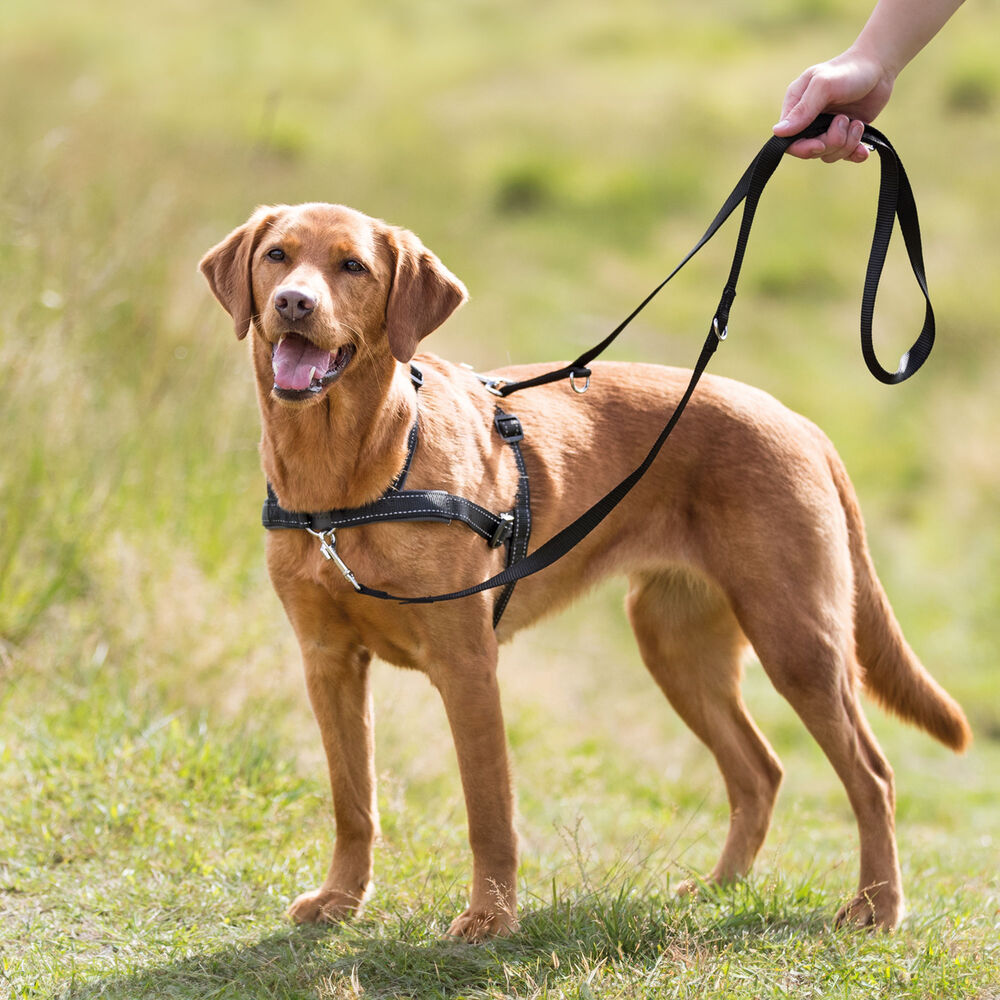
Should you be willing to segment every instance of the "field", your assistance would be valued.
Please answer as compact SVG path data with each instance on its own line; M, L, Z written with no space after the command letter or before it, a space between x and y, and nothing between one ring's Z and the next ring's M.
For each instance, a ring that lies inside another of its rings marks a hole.
M0 127L0 676L0 998L775 997L1000 998L1000 622L1000 446L997 163L1000 156L1000 8L991 0L967 6L903 77L880 125L900 149L918 197L939 341L926 369L899 389L879 386L863 368L855 331L878 169L785 162L764 198L727 339L712 369L761 386L821 424L842 453L860 494L879 571L912 646L968 712L976 742L962 759L871 707L870 719L897 775L899 842L910 911L894 937L832 930L832 915L855 888L857 836L843 791L819 750L755 664L748 668L746 700L787 768L774 826L750 880L683 904L672 895L679 881L711 867L725 834L726 797L710 757L659 696L638 660L613 582L501 653L505 709L520 794L522 934L477 948L441 940L469 879L464 809L443 711L427 681L380 664L375 675L382 838L374 894L362 918L333 929L293 929L283 915L288 902L322 875L333 831L325 772L292 637L263 569L257 415L246 354L195 269L199 256L262 202L339 201L414 229L469 286L473 299L426 346L479 367L572 356L606 334L693 244L775 120L786 83L806 65L846 47L868 12L862 0L576 4L568 0L364 5L175 0L162 4L5 0L0 13ZM613 357L688 365L696 358L728 267L730 227L621 338ZM890 368L919 328L921 302L897 245L878 300L879 351Z

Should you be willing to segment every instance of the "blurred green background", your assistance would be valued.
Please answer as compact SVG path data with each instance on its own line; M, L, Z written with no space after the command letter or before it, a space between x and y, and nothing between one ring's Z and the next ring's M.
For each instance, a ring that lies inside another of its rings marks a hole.
M151 592L173 573L188 574L216 598L261 587L256 414L245 358L194 268L200 255L261 202L340 201L416 230L469 285L473 300L426 346L480 367L573 355L605 334L693 243L775 119L785 83L805 65L847 44L866 13L865 1L776 0L766 3L448 3L355 5L226 3L58 4L8 0L1 15L3 161L0 165L0 376L2 536L0 543L0 634L20 649L74 628L92 631L115 652L138 620L188 641L199 622ZM998 261L995 179L999 69L992 55L995 3L965 8L901 79L881 125L902 151L921 209L940 342L926 371L902 388L887 390L870 379L860 362L856 326L877 169L787 162L765 196L728 342L714 370L763 386L820 423L842 451L861 494L882 573L911 637L945 682L987 687L996 647L997 572L997 307L991 294ZM614 357L691 364L718 295L731 242L723 234L621 340ZM890 368L919 326L920 302L905 264L897 260L879 293L878 346ZM996 708L982 700L983 723L1000 728Z
M776 120L786 84L806 66L847 47L869 12L867 0L681 0L324 3L318 0L175 2L5 0L0 11L0 634L0 761L9 803L35 795L26 762L105 732L144 732L159 719L262 733L271 756L291 761L323 791L318 746L298 675L297 651L263 571L256 410L246 354L195 268L200 255L263 202L339 201L415 230L469 286L472 301L425 345L478 367L573 356L606 334L692 245ZM874 721L901 778L901 813L966 834L988 817L968 865L990 864L1000 725L997 671L1000 535L996 516L1000 366L996 165L1000 142L1000 5L980 0L966 6L901 79L880 124L904 157L920 210L939 341L926 369L899 389L880 386L862 366L857 320L878 168L786 161L763 199L727 341L712 370L762 386L822 425L842 453L862 500L877 565L908 637L933 673L965 704L979 742L961 761L883 717ZM710 761L649 686L622 619L620 586L605 587L572 612L519 638L502 658L509 728L521 779L526 849L543 858L562 849L551 828L584 816L613 857L635 801L708 803L720 824L726 807ZM443 714L421 678L379 671L380 754L390 835L403 790L463 826ZM686 366L695 360L727 270L733 232L728 228L627 332L610 356ZM783 802L842 802L842 793L797 722L752 669L748 697L790 771ZM879 297L877 348L890 369L919 328L922 306L897 242ZM7 881L34 880L55 863L43 852L8 860ZM9 811L8 842L22 845L42 820ZM89 768L96 798L113 783L98 752ZM691 846L691 864L709 865L719 840ZM622 697L610 706L598 697L609 670ZM795 808L787 805L784 850L795 851ZM562 782L558 804L545 795L550 782Z

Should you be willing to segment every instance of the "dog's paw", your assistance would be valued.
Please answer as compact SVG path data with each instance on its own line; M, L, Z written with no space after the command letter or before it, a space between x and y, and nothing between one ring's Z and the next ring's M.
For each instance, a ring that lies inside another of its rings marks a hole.
M452 923L447 932L448 937L462 940L468 943L478 943L494 937L505 937L514 934L518 928L516 917L512 914L501 910L493 911L469 908L457 917Z
M688 878L681 882L675 890L675 897L679 899L685 899L693 897L701 893L706 885L706 881L696 878Z
M835 918L835 927L851 927L891 932L898 926L904 916L904 906L901 894L892 891L886 886L869 888L858 893L853 899L839 910Z
M286 913L294 923L337 923L350 918L359 910L361 900L346 893L322 888L297 896Z

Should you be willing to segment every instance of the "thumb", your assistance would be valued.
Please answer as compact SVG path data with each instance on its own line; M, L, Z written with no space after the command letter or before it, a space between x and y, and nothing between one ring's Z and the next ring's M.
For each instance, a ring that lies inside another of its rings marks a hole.
M782 136L791 136L801 131L814 120L827 105L828 101L823 84L813 76L811 69L789 88L782 111L782 118L773 128L774 134Z

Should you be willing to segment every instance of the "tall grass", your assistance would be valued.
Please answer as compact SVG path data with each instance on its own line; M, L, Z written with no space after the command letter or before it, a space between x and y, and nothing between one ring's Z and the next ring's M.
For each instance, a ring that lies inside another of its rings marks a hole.
M508 726L520 778L526 913L522 942L463 953L433 940L460 899L465 866L462 808L442 711L422 679L380 671L377 680L384 845L381 889L365 920L339 936L291 934L280 920L284 902L319 873L329 827L319 753L297 675L296 653L262 569L255 409L245 353L194 269L199 256L262 201L338 200L415 229L470 286L474 298L427 346L478 366L571 356L603 336L691 245L768 131L787 78L852 37L867 4L776 0L735 9L729 4L425 3L342 8L301 0L274 9L228 1L143 8L116 0L87 5L9 0L0 13L0 63L11 86L0 89L0 548L0 980L12 995L330 996L371 995L740 995L754 981L762 995L964 996L994 982L999 694L994 676L998 631L997 308L988 293L1000 263L994 211L998 81L984 52L997 15L983 6L963 11L900 83L884 125L906 160L921 211L940 340L925 372L900 390L870 382L854 342L874 186L874 170L785 163L765 197L718 371L762 385L818 421L837 443L859 488L880 570L908 636L936 675L967 705L979 742L966 761L952 761L891 721L874 722L900 774L900 824L914 916L894 944L828 936L819 928L849 885L855 839L839 787L797 722L752 669L746 696L789 766L784 799L758 880L693 909L673 909L664 893L673 876L710 867L727 810L710 759L649 692L611 586L565 618L517 640L504 657ZM690 364L716 301L729 248L711 246L614 349L617 357ZM880 292L879 345L892 363L920 323L907 269L897 256Z

